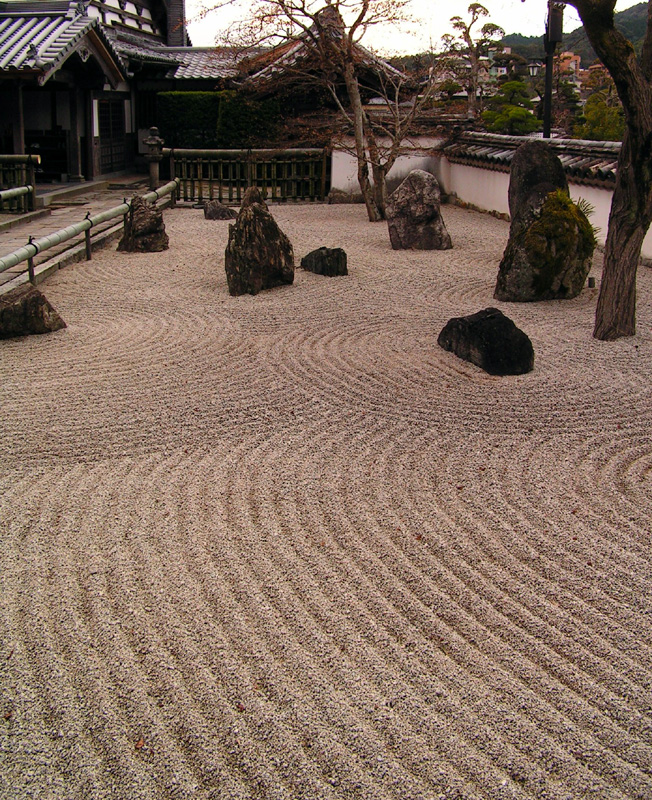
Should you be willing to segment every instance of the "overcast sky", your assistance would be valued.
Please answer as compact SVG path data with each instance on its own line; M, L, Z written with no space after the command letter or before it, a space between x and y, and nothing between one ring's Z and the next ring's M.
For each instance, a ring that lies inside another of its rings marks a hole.
M457 15L467 18L467 10L471 0L449 0L443 3L432 0L413 0L413 15L421 21L413 33L403 30L377 30L366 37L362 42L386 55L397 53L414 53L428 49L430 43L437 48L444 33L450 32L450 17ZM547 0L490 0L482 4L490 11L486 20L498 24L508 33L521 33L528 36L543 35L545 21L547 16ZM208 46L214 44L219 31L229 20L229 14L226 10L210 12L203 20L195 18L205 2L210 6L212 0L186 0L186 11L189 21L188 30L194 46ZM568 5L564 12L564 30L568 32L582 24L575 9ZM640 0L617 0L616 10L623 10Z

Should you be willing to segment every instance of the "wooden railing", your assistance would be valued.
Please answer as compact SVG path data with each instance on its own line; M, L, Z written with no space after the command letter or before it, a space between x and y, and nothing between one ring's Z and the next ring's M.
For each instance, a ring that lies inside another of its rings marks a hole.
M180 179L180 200L200 202L215 199L228 204L240 204L245 190L250 186L257 186L268 201L317 201L325 198L330 188L330 155L327 150L319 148L279 150L200 150L163 148L163 158L170 158L170 177Z
M0 154L0 212L21 213L34 210L35 206L35 167L41 163L41 157L37 155L8 155Z

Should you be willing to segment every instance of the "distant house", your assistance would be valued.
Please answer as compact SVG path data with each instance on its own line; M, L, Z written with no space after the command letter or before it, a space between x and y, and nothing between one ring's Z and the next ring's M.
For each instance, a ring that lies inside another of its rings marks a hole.
M559 58L559 69L561 74L569 76L574 80L578 78L581 68L581 56L569 51L560 53Z
M0 153L40 152L44 179L81 181L129 168L143 151L142 141L149 127L156 123L156 93L165 90L211 89L227 87L238 73L236 61L230 51L191 47L186 31L183 0L28 0L0 0L0 106L5 112L0 119Z

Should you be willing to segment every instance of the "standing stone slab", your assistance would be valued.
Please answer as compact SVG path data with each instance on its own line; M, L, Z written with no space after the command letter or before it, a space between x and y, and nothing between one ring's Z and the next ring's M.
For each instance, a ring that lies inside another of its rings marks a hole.
M534 361L534 351L529 337L498 309L488 308L475 314L450 320L439 334L438 343L443 349L454 353L459 357L476 365L492 375L515 375L527 373L533 369Z
M235 223L229 226L229 239L225 253L225 267L229 292L233 296L245 294L256 294L263 290L286 284L292 284L294 279L294 257L292 245L286 235L281 231L273 217L261 204L253 203L242 208Z
M169 239L165 231L162 212L154 206L150 206L139 194L132 198L129 211L125 219L123 236L118 245L117 250L127 252L159 252L169 248Z
M204 206L204 218L208 220L218 220L237 219L238 214L235 210L223 204L217 200L208 200Z
M344 250L340 248L333 248L321 247L309 253L301 259L301 267L306 270L317 274L330 277L348 275L347 262L347 256Z
M33 334L42 334L66 328L66 324L42 293L30 284L27 284L0 295L0 339L9 338Z
M511 220L509 240L500 265L494 295L497 300L521 302L555 299L567 299L577 296L582 289L590 270L595 242L594 232L584 213L570 200L567 181L561 162L545 142L534 140L519 147L514 156L510 173L509 200Z
M440 210L441 196L438 182L434 176L423 170L413 170L389 197L386 210L390 240L393 249L446 250L452 247L451 239L446 229Z

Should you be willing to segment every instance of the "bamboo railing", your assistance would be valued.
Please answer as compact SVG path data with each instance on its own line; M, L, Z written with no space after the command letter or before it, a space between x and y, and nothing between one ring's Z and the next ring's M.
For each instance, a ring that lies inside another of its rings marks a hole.
M120 217L124 217L129 211L131 203L127 200L120 205L92 216L87 215L85 219L58 231L35 240L31 239L26 245L0 259L0 273L5 271L27 260L30 283L34 283L34 259L37 255L56 245L75 239L83 234L85 242L87 260L91 260L92 245L91 232L93 227ZM143 196L144 201L151 203L171 194L173 202L178 190L179 181L173 180L156 190L151 191Z

